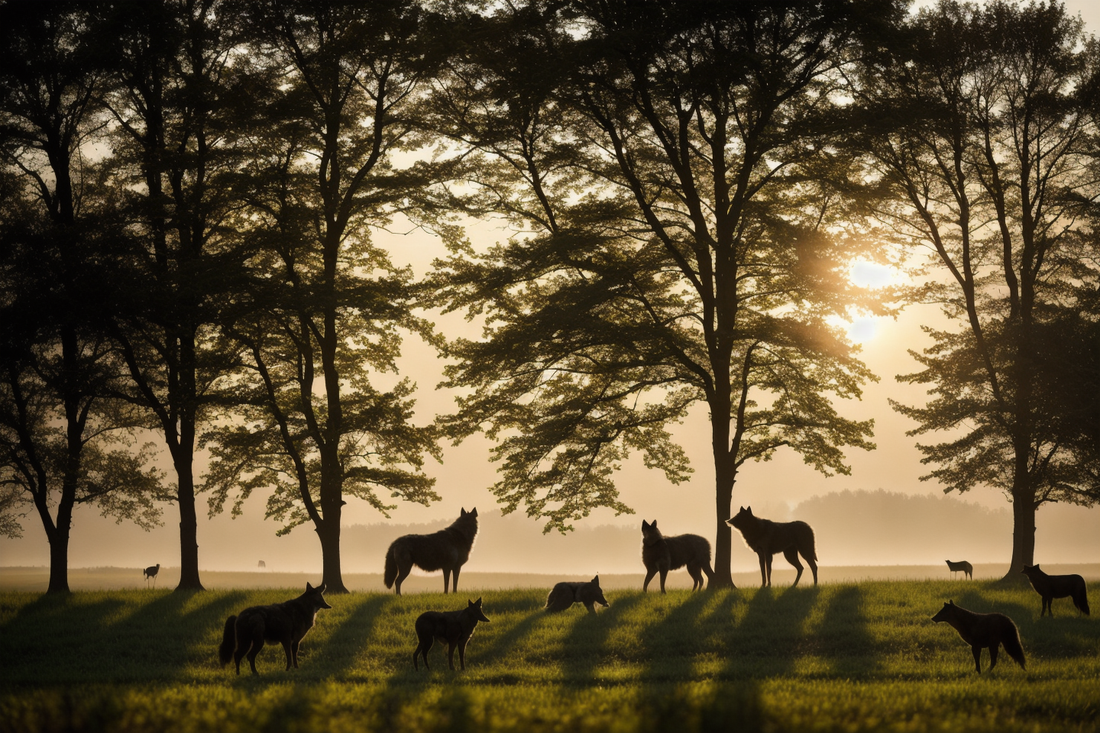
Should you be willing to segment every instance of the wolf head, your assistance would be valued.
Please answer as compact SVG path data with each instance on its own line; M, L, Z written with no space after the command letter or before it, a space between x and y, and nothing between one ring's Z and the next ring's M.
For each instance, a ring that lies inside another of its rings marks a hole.
M490 621L483 612L482 607L482 598L479 597L476 602L468 600L468 604L466 612L472 615L477 621L482 622L489 623Z
M609 607L609 604L604 597L599 584L599 578L597 574L591 581L580 588L577 601L597 603L605 607Z
M756 518L753 514L751 508L742 506L736 515L725 522L743 532L748 529L754 526Z
M1040 577L1046 574L1041 570L1039 564L1032 566L1023 565L1022 573L1030 579L1034 577Z
M305 592L301 598L307 600L315 612L318 610L333 608L324 600L323 596L326 586L324 583L316 587L311 586L307 581Z
M939 612L930 619L935 622L949 622L957 616L956 607L952 600L945 603Z
M650 542L656 542L663 538L663 535L657 527L657 520L654 520L651 524L643 520L641 529L643 538L643 543Z

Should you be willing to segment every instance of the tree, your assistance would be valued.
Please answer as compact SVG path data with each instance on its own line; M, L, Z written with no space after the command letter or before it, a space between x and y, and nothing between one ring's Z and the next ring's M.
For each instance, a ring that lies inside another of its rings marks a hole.
M103 96L115 124L111 184L127 198L129 256L126 267L114 274L126 295L115 312L113 334L133 385L123 397L147 410L167 446L176 474L176 501L180 516L181 572L178 588L203 589L199 575L194 457L201 423L210 410L210 385L232 367L232 356L213 348L214 326L239 263L218 230L232 202L231 192L218 184L218 174L232 164L228 112L237 93L227 60L235 48L232 24L221 14L223 3L213 0L164 0L160 2L114 2L100 7L97 29L110 53L111 87Z
M265 111L260 125L250 132L249 158L238 185L251 194L238 224L254 251L250 264L254 276L236 315L223 330L241 356L241 371L225 387L244 424L224 429L210 445L215 459L208 481L214 510L220 510L233 486L242 488L234 510L256 487L273 487L267 514L285 522L284 532L309 520L322 544L325 583L330 591L344 592L340 561L341 512L347 496L362 498L383 513L389 508L377 493L380 488L402 499L424 503L438 498L421 469L424 453L439 457L433 428L413 425L412 386L404 379L385 391L372 385L372 373L395 372L402 331L430 335L430 326L412 315L416 294L407 271L396 269L370 238L370 227L383 226L404 201L431 180L420 169L395 167L396 157L423 144L415 128L421 86L431 71L418 5L400 0L367 3L335 1L325 2L242 2L242 22L255 31L256 79L269 79L266 95L252 100Z
M625 512L611 477L629 449L676 482L687 478L686 458L666 429L698 401L709 408L715 483L715 586L731 586L729 518L736 475L748 460L765 460L787 446L823 473L846 472L843 447L870 448L871 423L843 419L831 398L856 398L869 373L828 318L862 303L842 271L855 252L842 233L842 199L827 183L849 164L830 144L843 86L839 70L849 59L862 23L892 19L899 10L891 3L578 2L502 8L491 25L475 20L457 36L471 40L464 61L453 68L451 89L437 105L449 117L450 134L486 155L486 167L470 177L480 193L530 229L479 257L465 249L447 261L449 308L466 308L487 318L486 339L451 343L450 384L473 389L447 427L455 438L483 426L497 439L503 479L492 488L509 512L523 505L559 530L597 505Z
M894 406L919 424L912 434L948 431L946 441L920 446L933 470L927 477L941 481L948 491L966 491L981 484L1003 490L1012 504L1014 529L1009 579L1034 560L1036 510L1050 501L1094 502L1097 487L1079 463L1080 454L1060 436L1049 398L1057 370L1043 352L1057 327L1095 288L1095 276L1087 274L1077 231L1086 207L1100 192L1088 167L1087 144L1096 131L1086 115L1096 93L1097 45L1059 3L991 3L976 5L943 2L920 12L905 29L905 41L891 61L868 65L859 86L865 91L871 132L861 143L874 153L874 181L887 198L873 209L915 251L928 250L933 272L923 298L942 304L945 315L962 329L925 329L935 343L915 357L923 369L898 379L929 386L932 397L924 407Z
M82 154L103 123L96 96L103 74L88 37L89 13L80 3L9 2L0 6L0 146L5 204L0 214L0 401L0 485L7 500L15 486L23 502L33 503L50 545L49 593L67 593L68 548L74 506L94 502L106 513L132 517L145 526L157 522L158 473L142 468L149 457L144 451L109 450L139 424L133 412L107 398L118 373L105 326L114 295L106 273L112 269L109 212L97 211L96 172Z

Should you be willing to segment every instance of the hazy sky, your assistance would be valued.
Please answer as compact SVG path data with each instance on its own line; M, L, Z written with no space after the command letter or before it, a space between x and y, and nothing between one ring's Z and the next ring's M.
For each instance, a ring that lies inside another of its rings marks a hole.
M940 492L938 484L918 480L928 467L921 466L914 439L904 434L915 425L889 408L888 398L911 404L922 401L922 389L896 383L894 375L916 370L906 350L924 348L920 324L939 317L937 308L910 308L897 319L876 319L856 325L854 333L863 344L862 358L881 381L867 386L862 401L841 404L842 415L857 419L875 418L875 452L850 451L851 475L827 478L808 468L794 451L782 451L772 462L748 464L741 472L734 490L733 508L751 504L761 516L773 515L816 495L848 489L862 489L924 494ZM637 514L616 518L607 510L595 512L579 526L595 526L608 523L639 525L642 519L659 519L665 533L695 532L713 539L715 515L706 408L701 404L675 432L691 459L696 474L687 485L671 486L660 473L646 470L635 456L615 478L623 499ZM436 488L443 500L432 506L402 505L391 513L397 523L423 523L456 517L460 508L477 507L482 514L499 511L487 487L495 481L495 465L488 462L488 443L476 437L457 447L446 447L444 464L429 463L427 472L438 479ZM203 557L204 537L228 534L241 537L242 568L255 566L255 543L272 541L276 525L263 521L264 497L251 498L242 519L205 519L205 497L199 496L200 567L225 567L227 558ZM442 377L433 348L411 339L405 343L402 371L418 384L417 411L424 421L453 407L453 394L433 389ZM167 506L164 526L151 534L120 532L127 539L110 564L139 566L159 562L167 566L179 564L175 506ZM406 234L381 234L375 240L389 248L396 264L410 264L418 276L423 275L433 258L444 255L441 245L424 232L412 231ZM32 513L23 518L24 539L0 539L0 565L48 565L48 551L39 519ZM75 568L86 566L81 559L112 539L114 525L98 518L93 510L78 510L74 523L69 564ZM1093 33L1100 29L1100 3L1095 0L1068 0L1067 9L1082 16ZM345 508L345 524L375 524L385 519L364 503L352 501ZM960 497L992 508L1008 506L1001 492L979 487ZM509 231L485 226L469 233L476 243L483 245L507 238ZM470 331L459 315L435 321L446 336ZM752 560L747 549L735 543L734 564ZM1040 509L1037 554L1041 559L1044 513ZM314 536L310 526L301 526L292 534ZM1100 509L1078 511L1095 516L1100 528ZM1006 564L1010 553L1010 538L1005 538L1004 557ZM529 551L541 552L536 540ZM589 572L589 568L575 568L569 572ZM214 543L224 552L225 542Z

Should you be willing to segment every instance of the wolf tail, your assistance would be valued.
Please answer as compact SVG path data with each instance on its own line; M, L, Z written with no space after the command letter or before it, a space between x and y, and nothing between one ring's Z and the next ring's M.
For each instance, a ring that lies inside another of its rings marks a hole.
M386 588L392 588L397 577L398 573L398 567L393 546L391 545L386 554L384 572L384 583Z
M1002 642L1006 652L1024 669L1026 669L1026 662L1018 631L1013 623L1005 632L1002 639Z
M1086 615L1090 615L1090 609L1087 596L1087 590L1085 584L1082 582L1072 595L1072 599L1075 606Z
M226 622L223 634L223 638L219 648L219 658L220 662L223 667L232 659L235 645L235 624L238 616L229 616Z

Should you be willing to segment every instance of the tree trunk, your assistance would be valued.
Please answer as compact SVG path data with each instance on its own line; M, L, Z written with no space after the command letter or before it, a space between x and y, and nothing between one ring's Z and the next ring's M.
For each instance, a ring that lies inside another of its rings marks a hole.
M50 567L49 582L47 590L47 594L69 594L70 590L67 580L68 560L69 529L59 527L49 536L50 552Z
M708 584L708 588L735 588L731 575L732 543L731 527L725 523L731 516L732 493L736 475L735 458L730 454L729 409L724 412L712 408L712 445L715 474L715 517L716 521L715 538L715 550L713 566L714 573Z
M177 493L180 516L180 534L181 568L180 580L176 590L204 590L199 575L197 532L197 515L192 471L189 464L184 471L177 466L177 474L178 484Z
M336 593L340 594L349 592L343 584L340 553L340 528L339 511L337 511L335 522L331 520L327 512L323 523L316 528L321 545L323 560L323 572L322 583L325 587L327 593Z
M1007 581L1024 582L1022 571L1024 565L1034 565L1035 536L1037 508L1035 502L1033 492L1027 484L1027 476L1017 476L1017 483L1025 485L1014 488L1012 500L1013 528L1012 553L1009 570L1003 580Z

